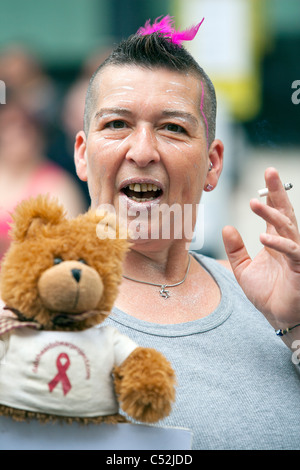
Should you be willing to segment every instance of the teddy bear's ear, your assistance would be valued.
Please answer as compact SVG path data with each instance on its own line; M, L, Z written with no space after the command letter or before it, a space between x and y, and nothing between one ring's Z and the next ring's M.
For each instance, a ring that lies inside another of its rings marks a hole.
M59 204L58 199L50 199L48 195L40 195L35 198L30 198L21 202L16 208L12 216L13 221L12 226L12 239L18 241L22 241L32 234L36 233L36 230L40 229L42 225L51 224L56 225L65 219L65 212L63 206Z

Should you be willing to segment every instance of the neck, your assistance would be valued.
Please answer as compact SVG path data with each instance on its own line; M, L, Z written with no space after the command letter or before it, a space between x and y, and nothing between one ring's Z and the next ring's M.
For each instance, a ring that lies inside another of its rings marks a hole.
M141 251L140 246L139 248L133 247L128 254L124 263L124 275L143 281L153 282L163 284L171 284L180 281L185 275L188 264L188 251L183 247L180 249L176 244L176 247L172 247L164 251L155 252L157 251Z

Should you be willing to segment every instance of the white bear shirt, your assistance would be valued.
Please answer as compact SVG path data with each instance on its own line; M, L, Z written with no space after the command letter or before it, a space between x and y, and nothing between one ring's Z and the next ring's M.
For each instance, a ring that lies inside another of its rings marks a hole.
M38 331L28 328L24 328L11 332L5 342L5 351L0 363L0 403L14 408L57 415L75 417L84 417L103 416L117 413L119 409L114 390L112 373L114 366L119 366L131 353L138 345L111 326L102 326L78 332Z

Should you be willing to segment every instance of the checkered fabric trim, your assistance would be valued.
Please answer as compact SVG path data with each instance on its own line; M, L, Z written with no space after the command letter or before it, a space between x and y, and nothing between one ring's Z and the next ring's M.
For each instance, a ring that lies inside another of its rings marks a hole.
M17 319L10 316L8 316L0 315L0 336L12 330L26 327L30 327L36 329L41 329L41 325L38 324L34 322L26 321L21 321Z

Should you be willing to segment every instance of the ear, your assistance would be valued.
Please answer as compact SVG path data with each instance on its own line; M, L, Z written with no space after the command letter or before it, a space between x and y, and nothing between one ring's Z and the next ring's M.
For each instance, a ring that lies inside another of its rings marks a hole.
M77 133L75 142L74 151L74 158L76 170L76 172L80 180L85 181L87 181L87 165L86 142L86 136L84 131L81 131Z
M37 230L40 230L41 226L48 224L56 225L60 223L66 218L64 209L57 199L49 199L49 197L45 195L40 195L37 197L28 199L23 201L16 207L15 211L12 215L13 220L12 229L12 236L14 240L21 241L25 240L28 237L35 234Z
M221 140L215 139L210 146L208 155L209 157L208 161L208 165L207 176L205 180L204 191L210 191L216 187L223 168L223 162L224 146Z

